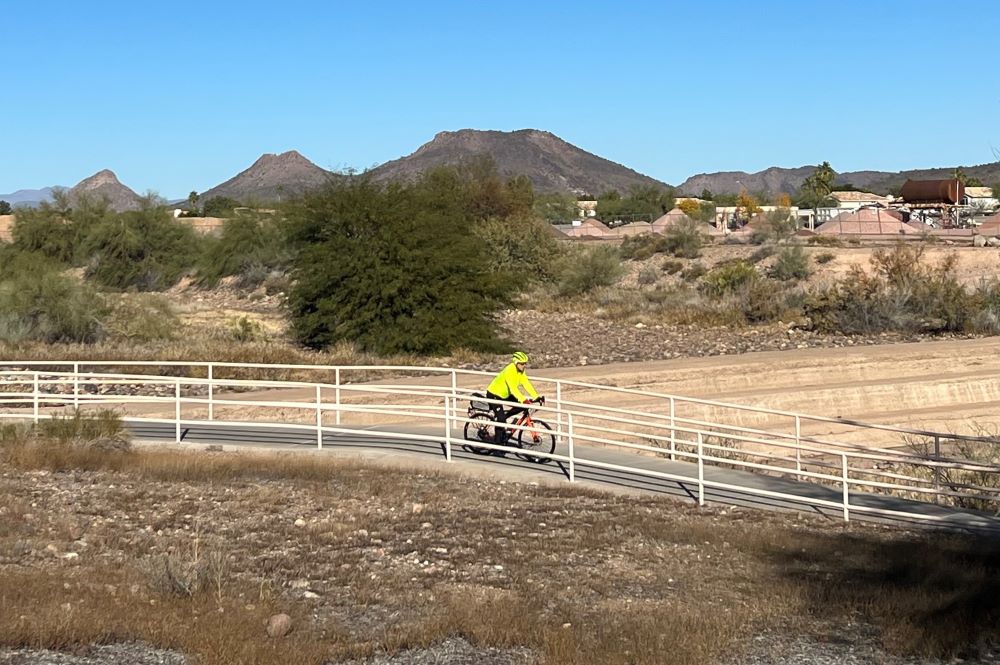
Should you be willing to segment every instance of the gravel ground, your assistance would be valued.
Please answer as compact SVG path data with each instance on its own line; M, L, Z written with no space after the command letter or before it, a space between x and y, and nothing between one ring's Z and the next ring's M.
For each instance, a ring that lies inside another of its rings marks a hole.
M182 654L156 649L144 644L132 643L90 647L74 653L68 653L46 650L17 649L13 650L0 650L0 664L7 665L185 665L187 661Z
M741 328L712 328L658 325L631 325L607 320L593 315L543 312L535 310L514 310L503 315L503 326L512 341L529 352L534 367L560 367L605 364L619 362L637 362L678 358L729 355L760 351L771 351L810 348L835 348L933 340L962 339L967 335L932 335L886 333L877 335L857 336L819 334L787 324Z

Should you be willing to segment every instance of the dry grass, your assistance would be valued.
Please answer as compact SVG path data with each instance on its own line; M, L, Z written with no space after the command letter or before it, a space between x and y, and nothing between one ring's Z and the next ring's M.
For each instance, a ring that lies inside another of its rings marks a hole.
M461 636L476 648L526 648L547 664L648 663L715 663L742 652L752 633L854 637L843 625L870 625L889 652L934 656L972 655L1000 640L1000 554L997 544L861 527L843 527L745 510L698 509L666 500L615 496L560 485L548 487L365 466L312 453L269 455L94 448L79 439L81 425L61 424L62 439L7 433L0 463L0 646L74 649L89 644L137 640L197 657L199 663L323 663L424 648ZM296 628L288 638L267 637L263 622L276 611L291 614ZM81 458L66 457L66 448L80 450Z

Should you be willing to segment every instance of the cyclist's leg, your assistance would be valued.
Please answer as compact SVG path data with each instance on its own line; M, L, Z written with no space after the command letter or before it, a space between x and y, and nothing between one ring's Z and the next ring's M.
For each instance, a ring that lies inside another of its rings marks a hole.
M505 410L502 404L496 403L491 403L490 408L493 418L496 424L494 428L494 443L501 444L505 442L506 438L506 432L504 427L505 419ZM491 392L487 391L486 394L487 399L494 400L502 400L504 399Z
M505 400L515 404L516 406L506 410L504 414L504 422L505 424L510 422L512 417L527 411L520 404L516 397L510 396ZM504 438L503 442L505 443L510 436L516 436L515 432L509 432L504 428Z

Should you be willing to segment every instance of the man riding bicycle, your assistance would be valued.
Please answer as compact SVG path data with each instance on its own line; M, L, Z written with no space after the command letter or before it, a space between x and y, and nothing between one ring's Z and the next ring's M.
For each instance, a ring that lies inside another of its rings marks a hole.
M529 360L528 355L520 350L512 354L511 362L492 380L487 389L486 395L487 399L508 401L518 404L531 404L533 399L538 399L538 394L528 378L526 370ZM520 406L505 410L502 404L491 404L490 407L495 423L494 444L504 444L507 440L507 431L504 425L511 416L526 410ZM525 397L518 388L522 387L531 398Z

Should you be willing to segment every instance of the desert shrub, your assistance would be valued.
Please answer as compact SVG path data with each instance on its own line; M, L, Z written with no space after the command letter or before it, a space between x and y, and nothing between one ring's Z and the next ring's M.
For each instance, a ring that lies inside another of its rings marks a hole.
M745 320L750 323L761 323L775 320L781 317L788 309L782 295L780 286L772 280L758 276L749 278L733 288L730 296L736 309L740 312Z
M180 322L169 301L160 294L127 294L117 297L110 297L106 299L108 306L107 313L102 319L103 326L112 337L126 340L143 342L174 339L177 334Z
M654 234L640 234L642 235L629 236L623 239L619 249L622 258L640 261L645 260L658 253L666 251L665 237Z
M556 279L558 293L563 296L574 296L590 292L599 287L612 285L620 278L624 271L617 248L607 245L600 245L593 247L573 247L562 257L557 266Z
M778 208L778 209L765 213L760 221L755 223L756 227L751 237L751 243L760 244L767 242L782 242L794 235L796 228L796 221L787 208Z
M708 270L704 265L698 262L695 262L690 265L681 272L681 276L685 281L692 282L697 280L707 274Z
M551 276L553 261L558 251L555 239L551 232L551 225L531 214L521 213L502 218L494 216L478 222L473 227L474 232L487 246L488 265L492 270L518 274L524 278L545 278Z
M811 245L829 247L839 247L844 244L838 236L826 235L816 235L807 237L807 243Z
M871 257L872 273L868 274L856 266L838 283L810 295L805 304L805 311L818 329L855 333L874 333L891 330L904 331L955 331L975 325L978 313L984 311L987 300L983 296L966 292L954 275L955 255L948 257L937 266L927 266L923 259L924 247L899 245L890 250L879 249Z
M109 201L105 198L79 194L71 196L65 190L56 190L52 202L44 202L38 207L19 210L12 231L13 245L23 251L34 252L67 264L79 265L85 258L83 251L86 237L96 225L116 215L111 209Z
M637 281L639 285L650 285L656 283L659 277L657 269L653 265L648 265L641 268L637 276Z
M67 415L57 415L50 419L42 420L35 426L38 438L58 443L84 443L125 449L129 447L131 439L129 432L125 427L119 414L111 410L103 410L91 413L77 410Z
M668 227L663 237L664 248L678 258L696 258L700 256L704 238L697 221L689 219L683 219Z
M684 266L683 262L673 259L664 259L660 265L660 269L667 274L675 274L681 271Z
M736 260L723 263L717 266L704 277L702 284L703 291L708 295L714 297L721 297L727 294L731 293L749 283L760 278L759 272L749 262L742 260Z
M19 250L38 254L68 264L73 258L75 250L70 220L63 218L60 212L48 205L35 209L27 208L18 212L11 230L13 246Z
M280 218L267 214L248 213L235 216L224 220L220 237L204 239L205 246L198 260L197 272L199 284L214 287L222 277L237 276L239 286L251 288L261 284L271 272L286 268L290 260L290 250L283 231Z
M197 248L197 240L194 232L190 226L176 222L162 206L147 206L140 210L121 213L97 222L85 239L83 249L87 258L86 276L103 286L121 290L133 288L142 291L154 291L166 289L175 284L183 273L194 264Z
M779 252L776 260L769 270L769 276L782 281L798 280L807 278L810 273L808 257L800 245L785 245Z
M241 343L261 341L265 340L265 332L261 323L246 316L241 317L231 320L229 326L229 334L233 340Z
M416 182L381 185L367 178L333 182L289 205L288 216L294 251L289 307L294 335L306 346L322 349L344 341L356 343L361 350L382 353L444 354L454 348L485 350L505 348L493 314L514 301L519 283L515 276L490 269L489 247L472 231L476 218L469 212L470 196L459 175L451 170L435 170Z
M756 264L774 255L777 250L776 246L772 244L764 244L756 249L748 258L747 261L752 264Z
M3 269L6 277L0 276L0 339L10 343L33 341L50 343L63 342L91 343L97 341L105 335L100 319L105 309L103 301L93 289L49 267L32 262L33 254L23 254Z
M814 260L819 264L824 264L828 263L834 259L835 255L829 252L822 252L815 255Z

